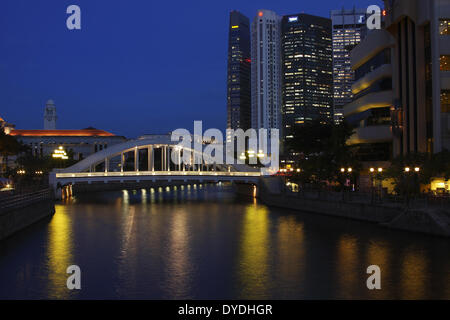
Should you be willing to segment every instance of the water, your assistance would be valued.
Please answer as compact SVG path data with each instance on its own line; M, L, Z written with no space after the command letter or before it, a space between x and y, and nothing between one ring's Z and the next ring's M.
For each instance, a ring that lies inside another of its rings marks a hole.
M450 240L386 229L365 223L266 207L258 202L239 199L226 187L198 185L187 188L126 191L81 195L66 203L57 203L55 215L0 243L0 298L101 299L317 299L450 299ZM374 263L382 269L381 291L369 291L366 286L366 268ZM81 290L69 291L66 286L66 267L74 264L81 267Z

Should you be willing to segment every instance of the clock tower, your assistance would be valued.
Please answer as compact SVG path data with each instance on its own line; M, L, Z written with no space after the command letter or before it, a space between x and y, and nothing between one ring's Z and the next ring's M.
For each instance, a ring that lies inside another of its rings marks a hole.
M56 113L56 107L53 101L52 99L48 100L45 107L44 118L44 130L56 130L56 122L57 118Z

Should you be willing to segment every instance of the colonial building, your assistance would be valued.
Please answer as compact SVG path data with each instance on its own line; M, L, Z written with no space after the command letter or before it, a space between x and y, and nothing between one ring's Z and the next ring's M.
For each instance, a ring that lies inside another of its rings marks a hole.
M93 128L87 128L80 130L11 130L10 135L14 136L21 142L31 147L32 153L35 157L40 157L52 155L56 149L62 146L64 150L76 160L82 159L109 146L126 141L125 137L115 135L111 133Z

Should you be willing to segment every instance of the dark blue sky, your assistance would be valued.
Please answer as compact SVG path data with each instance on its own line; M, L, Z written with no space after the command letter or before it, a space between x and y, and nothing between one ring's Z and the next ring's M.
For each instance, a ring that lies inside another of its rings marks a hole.
M0 0L0 116L15 124L18 129L41 129L43 125L43 106L50 97L56 102L58 117L58 129L76 129L92 126L130 137L148 133L163 133L181 127L191 129L195 120L204 120L204 127L225 129L226 120L226 73L227 43L229 11L235 9L242 12L252 19L259 8L270 9L281 15L303 12L328 17L331 9L358 7L366 8L370 4L381 4L382 0L311 0L307 1L269 0L192 0L188 1L116 0ZM66 8L72 4L80 5L82 12L82 31L69 31L66 27Z

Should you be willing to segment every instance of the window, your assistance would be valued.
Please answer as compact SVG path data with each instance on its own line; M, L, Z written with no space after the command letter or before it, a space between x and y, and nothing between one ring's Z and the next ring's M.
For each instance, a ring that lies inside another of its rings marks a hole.
M441 112L444 113L450 113L450 90L442 90L441 93Z
M441 19L439 23L439 31L440 35L450 35L450 19Z
M440 70L443 71L450 71L450 55L441 55L440 58Z

